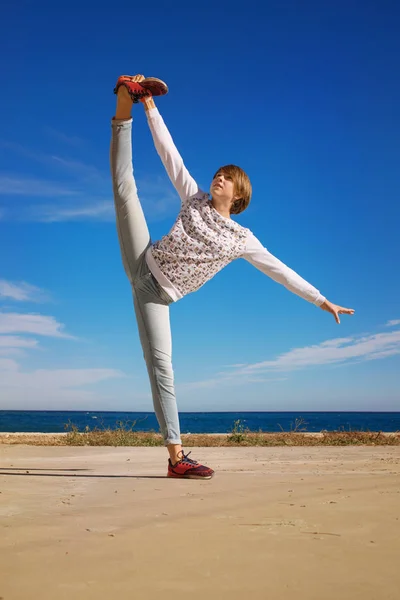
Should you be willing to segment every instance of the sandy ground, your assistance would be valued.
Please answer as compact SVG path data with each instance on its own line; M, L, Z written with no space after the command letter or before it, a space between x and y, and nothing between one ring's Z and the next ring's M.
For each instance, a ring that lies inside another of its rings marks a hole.
M165 478L165 450L161 448L119 448L0 446L0 600L121 599L150 600L213 599L296 600L398 600L400 596L400 447L288 448L205 448L191 450L193 455L217 469L217 475L208 482L173 480Z

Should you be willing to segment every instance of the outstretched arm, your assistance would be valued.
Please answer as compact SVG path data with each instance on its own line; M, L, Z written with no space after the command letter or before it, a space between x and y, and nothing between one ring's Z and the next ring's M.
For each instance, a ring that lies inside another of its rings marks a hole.
M171 181L180 196L182 202L197 193L199 189L197 184L186 168L183 161L163 120L155 105L153 98L142 99L144 105L150 128L155 146Z
M319 291L269 252L252 233L250 233L247 242L243 258L249 261L254 266L279 283L283 285L292 292L312 303L324 310L333 314L337 323L340 323L339 314L353 314L355 310L342 307L329 302Z

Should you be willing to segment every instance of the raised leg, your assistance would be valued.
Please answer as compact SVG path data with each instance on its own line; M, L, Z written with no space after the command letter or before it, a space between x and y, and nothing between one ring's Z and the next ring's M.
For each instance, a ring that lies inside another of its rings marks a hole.
M173 465L180 459L182 450L180 435L179 420L175 394L172 365L172 347L168 303L163 301L158 295L145 263L145 254L151 242L148 228L139 199L133 171L132 154L132 124L131 111L133 103L125 87L118 89L116 114L112 122L112 135L110 157L118 235L124 267L133 288L134 303L140 337L151 385L154 408Z
M110 154L111 169L118 235L124 267L129 279L133 283L143 256L150 244L150 235L139 199L133 173L132 154L132 121L130 114L132 103L126 88L122 87L118 90L116 115L112 122L112 134Z

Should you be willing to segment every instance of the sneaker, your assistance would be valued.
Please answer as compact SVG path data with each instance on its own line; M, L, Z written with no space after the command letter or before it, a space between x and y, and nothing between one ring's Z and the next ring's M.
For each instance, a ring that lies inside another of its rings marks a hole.
M127 89L134 104L140 102L142 99L147 97L164 95L168 93L168 86L160 79L150 77L145 79L140 82L134 82L130 76L120 76L117 81L116 85L114 89L114 93L117 94L119 88L123 84Z
M211 479L215 472L210 468L199 463L189 458L190 451L186 456L182 450L182 457L174 466L169 458L168 463L168 470L167 477L193 479Z

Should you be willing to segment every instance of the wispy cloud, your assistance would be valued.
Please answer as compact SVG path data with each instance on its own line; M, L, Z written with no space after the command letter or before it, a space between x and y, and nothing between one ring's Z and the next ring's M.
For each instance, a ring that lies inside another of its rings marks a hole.
M112 201L103 200L91 203L87 203L79 205L59 206L37 206L31 209L31 220L38 222L45 222L49 223L56 222L77 221L86 220L115 221L114 205Z
M15 142L9 142L4 140L0 140L0 149L5 150L8 154L12 153L24 158L30 159L36 162L43 162L43 158L47 158L45 157L48 156L41 153L33 150L28 147L24 144L20 144Z
M82 182L89 182L92 184L98 184L103 185L109 178L108 173L102 171L96 167L85 162L59 156L55 154L39 152L32 149L24 145L13 142L7 142L3 140L0 143L0 148L24 158L48 167L53 171L58 169L65 174L67 173L73 176L75 180Z
M83 139L77 136L68 135L61 131L48 127L43 131L52 137L65 144L71 145L77 147L79 147L87 145L87 142Z
M95 410L102 401L108 401L111 407L113 403L112 399L105 396L102 392L90 387L100 384L104 386L104 382L125 377L124 373L115 369L100 368L88 369L38 369L30 371L23 370L15 360L0 358L0 409L29 410L27 409Z
M68 188L63 184L54 183L44 180L20 177L0 175L0 195L16 195L20 196L33 197L37 196L44 197L48 196L53 197L59 197L74 196L80 193L73 189Z
M248 365L235 373L245 375L273 371L289 371L306 368L341 363L349 363L363 361L369 361L400 354L400 329L389 333L378 333L362 337L340 338L326 341L316 345L306 347L296 348L282 354L275 359Z
M23 368L20 362L15 357L26 357L27 353L37 349L39 345L37 337L58 339L60 343L68 339L77 339L64 332L65 326L54 317L37 314L27 314L0 312L0 408L45 408L63 407L70 408L74 406L81 409L90 405L95 408L96 398L101 398L103 394L84 388L113 379L125 377L124 373L116 369L108 368L53 368L31 369Z
M24 338L16 336L12 336L0 335L0 348L7 348L5 349L14 348L35 348L38 344L37 340L29 338Z
M21 333L28 334L33 334L50 337L69 339L77 339L72 336L64 332L64 325L58 322L54 317L37 314L25 314L4 312L0 312L0 334L17 334Z
M225 366L224 370L205 380L181 383L176 387L185 391L204 388L260 383L268 384L273 382L285 380L289 372L330 365L352 364L381 359L400 354L400 329L392 332L379 333L358 337L337 338L324 341L317 345L295 348L278 356L273 359L251 364L237 364ZM278 373L284 376L274 377Z
M96 167L83 162L64 158L58 156L52 155L51 159L65 170L73 174L76 179L82 182L103 185L109 182L109 175L101 171Z
M396 319L398 320L389 320L386 324L387 327L391 327L400 325L400 319Z
M0 335L0 356L5 356L6 358L15 357L21 357L25 356L27 350L31 350L39 347L39 344L37 340L32 338L25 338L20 336L16 336Z
M0 359L0 365L3 361L1 387L23 387L27 389L38 388L42 389L49 387L54 390L59 389L74 388L97 383L113 378L118 378L123 377L123 372L113 369L39 369L29 372L23 372L19 367L18 363L12 360Z
M115 212L113 200L94 198L88 202L86 197L84 201L77 203L76 199L68 201L68 203L58 204L44 204L32 206L26 209L24 217L31 221L52 223L53 222L62 222L90 220L115 222ZM147 219L152 222L164 219L170 214L179 209L179 200L177 194L164 182L156 180L154 181L146 180L140 182L140 188L139 197ZM82 201L84 197L82 193Z
M111 192L111 182L107 180L100 174L90 173L92 167L87 167L86 182L76 180L73 185L74 189L63 184L59 185L36 179L20 179L0 176L0 195L19 195L27 198L36 197L57 199L57 203L49 203L32 204L22 207L18 206L18 210L13 206L1 209L0 218L10 218L14 220L46 223L90 220L115 222L114 204ZM140 187L139 198L149 222L155 222L163 219L179 210L179 198L167 182L146 180L139 182ZM110 198L101 197L105 188L110 188ZM95 186L89 184L89 178L98 180ZM94 196L98 190L98 197Z
M108 169L104 170L86 162L52 153L38 152L21 144L2 140L0 144L0 148L8 152L12 152L28 160L46 167L46 171L52 173L52 182L44 178L32 178L21 175L0 174L0 195L22 196L26 198L58 199L57 203L42 202L38 204L19 207L17 211L14 206L4 207L3 218L37 222L63 222L81 220L114 221L111 179ZM178 211L179 207L179 198L166 176L143 176L137 179L140 202L149 221L159 221ZM59 173L60 181L55 181Z
M45 302L49 300L49 295L43 290L36 286L23 282L13 282L2 279L0 279L0 298L7 298L18 301Z

